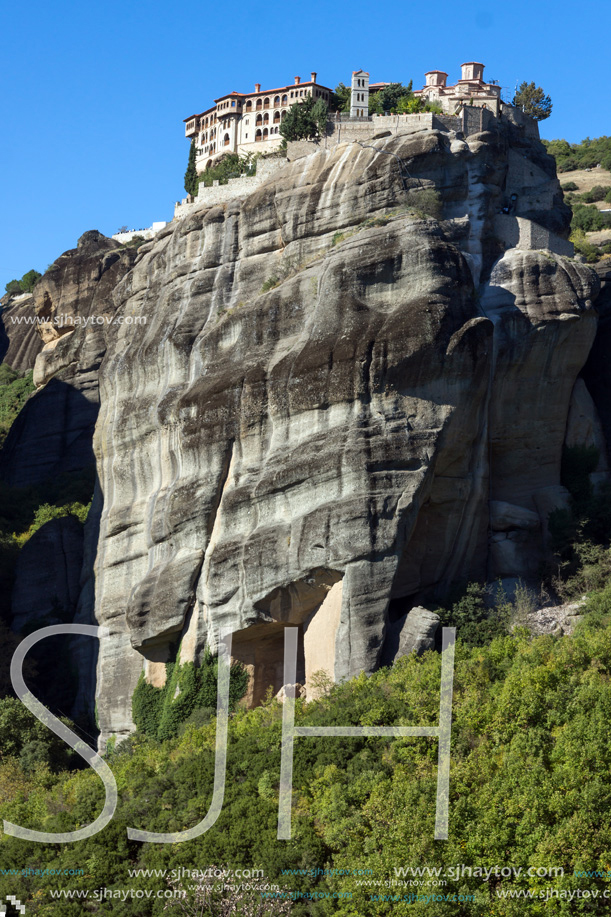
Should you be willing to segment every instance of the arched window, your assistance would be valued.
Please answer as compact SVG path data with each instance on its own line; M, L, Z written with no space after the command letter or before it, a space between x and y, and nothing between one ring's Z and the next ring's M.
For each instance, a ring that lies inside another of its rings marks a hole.
M256 126L258 126L262 124L262 115L260 114L259 113L256 117Z
M230 144L230 138L228 133L226 133L224 137L224 146L226 146Z
M282 105L286 105L288 102L288 97L285 93L282 97Z
M263 133L263 138L265 139L267 138L269 133L268 128L264 128Z
M263 106L264 109L268 109L270 106L270 101L269 97L266 97L264 101Z
M262 102L261 98L258 98L256 101L256 110L260 110L262 107Z
M246 111L251 111L252 109L252 100L249 99L246 104Z
M273 117L273 123L275 124L280 122L280 113L279 111L275 111Z
M269 114L270 113L266 112L263 117L263 122L264 124L268 124L269 122Z
M261 141L262 137L262 133L260 129L259 128L256 132L255 138L255 142Z
M280 105L280 96L276 96L274 99L274 107L279 107Z
M281 113L281 121L282 119L283 121L287 114L287 110L283 110Z

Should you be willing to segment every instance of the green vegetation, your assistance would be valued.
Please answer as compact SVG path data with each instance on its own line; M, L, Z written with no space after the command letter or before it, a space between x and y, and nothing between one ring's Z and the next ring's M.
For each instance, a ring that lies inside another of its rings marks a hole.
M369 114L400 113L443 112L437 104L426 102L414 95L411 81L406 85L399 83L391 83L376 93L370 93L369 100ZM341 83L335 89L331 104L331 111L350 112L351 92L350 88Z
M339 111L346 113L350 111L351 89L342 82L340 82L336 87L332 95L330 102L330 111L335 112Z
M571 234L570 239L574 244L576 252L580 253L585 257L587 262L594 263L598 261L605 255L611 255L611 241L605 242L599 245L594 245L588 241L585 231L581 229L574 229Z
M433 841L437 771L437 741L429 738L300 738L295 742L292 841L276 839L282 706L272 700L249 712L238 709L230 719L224 808L213 828L192 842L163 845L129 842L126 826L164 832L182 830L202 820L210 803L214 772L215 719L204 725L186 724L179 735L161 742L138 732L106 756L119 785L119 806L114 820L100 835L76 844L37 845L1 834L0 855L5 870L43 864L50 870L85 866L85 876L62 876L62 889L133 888L165 890L163 876L129 877L128 869L206 868L210 863L235 868L259 867L284 891L339 896L294 902L292 915L359 917L507 917L538 912L498 893L511 890L556 888L565 892L586 886L575 870L606 870L611 829L609 785L611 742L607 726L611 707L611 589L591 596L584 621L573 638L530 637L523 631L494 639L488 646L469 646L458 636L455 664L448 841ZM402 658L391 668L335 686L318 702L296 702L296 725L437 725L439 707L439 654ZM102 808L103 787L91 769L56 774L46 762L22 761L23 747L2 746L0 817L37 830L64 831L92 821ZM364 883L352 871L365 869L372 884L395 879L396 865L443 867L459 863L473 867L506 863L523 868L522 876L487 880L467 875L449 876L442 893L474 896L470 901L373 901L386 888ZM39 917L78 917L82 904L51 899L49 891L59 886L53 874L32 879L19 874L0 877L0 895L15 894ZM144 898L121 901L120 917L162 917L164 900ZM602 876L587 878L587 888L601 890L600 898L589 898L587 913L600 917L608 911L602 892L608 881ZM526 877L527 866L563 867L562 877ZM301 875L283 875L283 870L303 871ZM559 908L558 914L582 913Z
M208 720L216 710L217 694L218 660L207 650L201 665L196 667L192 662L181 664L176 661L166 664L166 681L164 686L158 688L147 683L142 675L132 698L132 708L134 721L142 733L152 738L163 740L176 736L181 726L188 722L194 711L205 712ZM230 689L229 693L230 709L234 709L247 690L248 684L248 673L240 663L233 663L230 669Z
M548 141L543 141L548 153L555 158L559 172L567 172L582 169L590 169L595 168L599 165L604 169L611 171L611 137L603 136L595 139L586 138L578 144L570 144L565 140L560 139Z
M529 83L524 80L520 85L513 99L513 105L520 109L528 116L538 121L545 120L551 115L553 106L550 96L546 95L541 87L536 86L534 82Z
M511 606L500 598L496 605L486 601L488 596L486 586L478 583L468 583L461 594L447 609L441 608L437 610L443 625L456 627L461 639L466 643L473 646L482 646L488 644L495 638L507 634L511 612Z
M585 192L580 195L580 200L588 204L603 201L610 197L611 193L611 188L604 187L596 184L591 190Z
M586 234L611 229L611 213L602 212L593 204L603 201L611 204L611 186L595 185L590 189L578 194L579 185L575 182L571 181L561 184L566 196L566 203L572 208L571 237L577 251L592 263L611 253L611 242L594 245L587 239ZM548 153L555 158L558 172L568 172L576 170L592 170L600 167L611 172L611 137L604 136L593 140L587 138L579 144L570 144L565 140L542 141Z
M6 292L10 294L28 293L32 291L37 281L42 275L37 271L33 269L24 274L20 281L15 279L8 282L5 287Z
M571 225L572 230L582 230L585 232L597 232L611 227L611 214L602 212L595 207L569 201L573 211L573 215Z
M314 100L313 96L306 96L303 100L291 106L280 126L280 133L286 142L306 139L315 139L325 134L328 112L327 106L322 99Z
M0 449L13 423L26 401L35 388L32 380L33 376L32 370L22 376L7 365L3 363L0 367Z
M570 491L571 503L568 509L559 509L550 515L549 524L551 542L556 558L556 566L550 577L551 584L564 600L570 600L578 598L592 590L604 588L611 580L611 486L605 484L595 492L590 477L598 465L599 455L597 448L578 446L564 449L561 472L562 483Z
M382 114L386 112L402 114L413 114L425 112L431 112L442 113L442 109L437 104L424 101L419 97L414 95L412 88L412 80L406 86L401 83L391 83L378 92L369 95L369 114Z
M184 188L187 193L194 196L197 194L198 182L198 175L196 167L196 144L194 138L191 141L189 152L188 163L184 178Z
M261 293L265 293L276 287L280 284L281 280L278 276L274 276L267 279L262 285L261 289Z
M3 697L0 701L0 769L5 762L17 759L25 774L33 773L41 769L48 770L54 773L77 766L79 759L63 741L52 733L37 719L30 712L21 701L13 697ZM66 725L73 726L68 719L62 719Z
M197 194L197 186L202 183L206 186L211 186L214 181L218 180L220 184L226 184L230 178L238 177L241 175L254 175L256 172L256 165L259 155L250 153L241 157L234 153L228 153L216 160L214 164L198 175L196 190L192 193Z

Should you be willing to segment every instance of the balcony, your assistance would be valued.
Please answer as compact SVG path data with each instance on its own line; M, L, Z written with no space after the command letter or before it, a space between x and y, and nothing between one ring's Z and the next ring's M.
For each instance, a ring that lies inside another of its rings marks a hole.
M188 137L192 136L198 133L198 124L197 119L193 119L185 124L185 136Z

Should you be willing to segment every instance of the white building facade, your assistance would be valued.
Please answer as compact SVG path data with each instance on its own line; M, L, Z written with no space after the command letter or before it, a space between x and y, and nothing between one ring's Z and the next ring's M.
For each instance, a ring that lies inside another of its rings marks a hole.
M302 83L299 76L295 76L293 84L269 90L261 90L261 84L257 83L253 93L241 93L234 91L216 100L214 106L203 112L184 119L186 137L196 142L196 169L201 173L224 153L245 155L251 152L270 152L279 147L282 140L279 130L282 121L292 105L312 96L315 100L322 99L328 106L333 90L317 82L317 73L312 71L310 80Z
M454 114L458 112L466 105L484 108L490 110L498 118L501 102L501 86L496 82L485 82L483 76L484 64L477 62L469 62L461 64L461 79L454 85L447 85L448 74L443 71L435 70L425 73L425 87L413 93L425 101L438 103L448 114Z

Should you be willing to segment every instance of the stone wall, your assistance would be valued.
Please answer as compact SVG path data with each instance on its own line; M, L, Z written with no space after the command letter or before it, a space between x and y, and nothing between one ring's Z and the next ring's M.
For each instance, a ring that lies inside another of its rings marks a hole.
M288 144L287 160L293 161L321 149L332 150L341 143L354 142L366 142L388 134L413 132L433 129L447 132L451 131L462 132L466 137L492 129L493 125L498 122L492 111L475 106L466 106L459 115L438 114L430 112L415 114L386 115L374 114L368 119L348 119L343 118L328 121L326 136L318 141L296 141ZM517 110L505 108L516 116L510 120L518 126L531 126L525 133L538 140L538 131L537 124Z
M134 237L139 236L147 240L152 239L168 224L164 221L159 221L157 222L153 222L152 226L146 229L131 230L114 234L111 238L120 243L124 244L132 240Z
M522 250L546 250L562 256L574 257L574 247L572 243L547 229L534 221L510 214L498 214L495 219L495 233L498 239L503 242L506 249L515 248Z
M197 197L190 201L186 198L176 203L175 208L174 219L181 218L202 207L208 207L225 203L238 198L249 195L286 164L286 158L280 157L258 160L256 173L253 177L245 175L230 179L227 184L221 185L217 181L210 187L200 183Z

